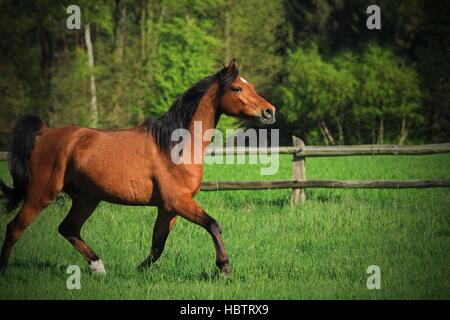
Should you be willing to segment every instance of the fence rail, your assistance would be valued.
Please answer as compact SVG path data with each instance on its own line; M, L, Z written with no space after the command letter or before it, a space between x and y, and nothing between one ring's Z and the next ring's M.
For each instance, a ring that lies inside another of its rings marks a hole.
M371 189L382 188L398 189L407 188L425 188L446 187L450 187L450 179L431 179L427 180L309 180L301 181L295 180L241 181L214 181L203 182L201 191L241 190L252 190L275 189L287 189L310 188L367 188Z
M297 147L293 146L270 148L215 148L207 150L207 155L215 156L226 155L268 154L272 153L285 154L295 154L301 157L317 157L340 156L371 155L422 155L444 153L450 152L450 143L444 143L442 144L435 144L410 146L398 145L362 145L340 146L305 146Z
M291 201L294 204L304 202L306 198L305 188L388 188L392 189L411 188L427 188L450 187L450 179L399 180L306 180L306 157L362 156L389 155L426 155L450 152L450 143L419 145L370 145L324 146L305 146L302 140L293 136L293 146L270 148L212 148L207 150L207 155L214 156L264 154L293 154L292 169L292 180L243 181L207 181L202 183L202 191L282 189L293 189ZM8 160L8 152L0 152L0 160Z
M441 144L417 145L404 146L406 145L358 145L336 146L303 146L301 147L289 146L270 148L212 148L207 150L207 155L213 156L228 155L270 154L272 153L285 154L295 154L301 157L318 157L341 156L370 155L422 155L444 153L450 152L450 143L443 143ZM0 152L0 161L4 161L8 159L8 152L3 152Z

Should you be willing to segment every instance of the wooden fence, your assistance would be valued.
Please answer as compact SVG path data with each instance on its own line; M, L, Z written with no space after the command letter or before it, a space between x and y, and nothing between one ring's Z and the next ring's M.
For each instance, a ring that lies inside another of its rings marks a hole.
M260 148L235 148L227 149L225 148L208 150L207 154L212 155L238 155L264 153L293 154L292 169L292 180L242 181L211 181L203 182L201 191L244 190L281 189L293 189L291 199L293 204L301 203L306 200L305 188L391 188L395 189L406 188L425 188L450 187L450 179L404 180L306 180L306 157L364 156L389 155L426 155L450 152L450 143L422 145L364 145L342 146L306 146L302 140L293 136L293 146L262 149Z
M202 191L247 190L276 189L292 189L292 195L291 200L293 204L301 203L306 200L305 188L391 188L395 189L406 188L425 188L450 187L450 179L403 180L306 180L306 157L364 156L389 155L426 155L450 152L450 143L422 145L364 145L342 146L306 146L301 139L293 136L293 146L286 147L266 148L216 148L207 150L207 154L212 156L241 155L268 153L293 154L292 169L292 180L240 181L207 181L202 184ZM8 152L0 152L0 160L7 160Z

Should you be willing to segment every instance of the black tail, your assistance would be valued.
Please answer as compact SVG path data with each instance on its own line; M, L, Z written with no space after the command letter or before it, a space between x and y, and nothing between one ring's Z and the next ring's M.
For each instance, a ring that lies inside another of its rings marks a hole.
M27 188L30 178L30 169L29 162L31 152L34 146L35 139L37 135L44 126L43 121L37 117L32 115L25 115L17 121L12 133L9 161L9 170L13 180L13 187L7 186L0 178L0 189L6 197L7 201L6 206L6 211L9 212L18 207L25 197Z

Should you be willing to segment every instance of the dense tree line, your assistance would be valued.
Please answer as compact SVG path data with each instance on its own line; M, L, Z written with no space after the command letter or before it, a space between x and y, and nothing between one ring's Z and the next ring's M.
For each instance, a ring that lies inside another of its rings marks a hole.
M258 91L272 101L279 109L279 123L284 144L293 132L313 144L437 142L450 140L450 31L449 6L446 2L421 0L377 1L382 13L382 30L366 29L367 7L374 1L358 0L185 0L113 0L86 1L45 0L25 1L0 0L0 147L6 147L8 135L17 117L25 113L36 113L52 126L73 124L103 128L129 127L142 122L145 117L159 115L167 109L176 96L198 79L215 71L232 57L237 58L243 74L255 84ZM82 29L68 30L66 7L76 3L81 9ZM223 117L220 127L241 126L237 121Z

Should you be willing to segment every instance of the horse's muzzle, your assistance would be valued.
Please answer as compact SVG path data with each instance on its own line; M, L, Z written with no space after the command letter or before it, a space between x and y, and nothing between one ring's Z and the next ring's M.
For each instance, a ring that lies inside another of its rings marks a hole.
M258 120L261 125L270 125L274 123L275 123L276 119L274 110L270 108L266 108L262 113L260 117L258 117Z

